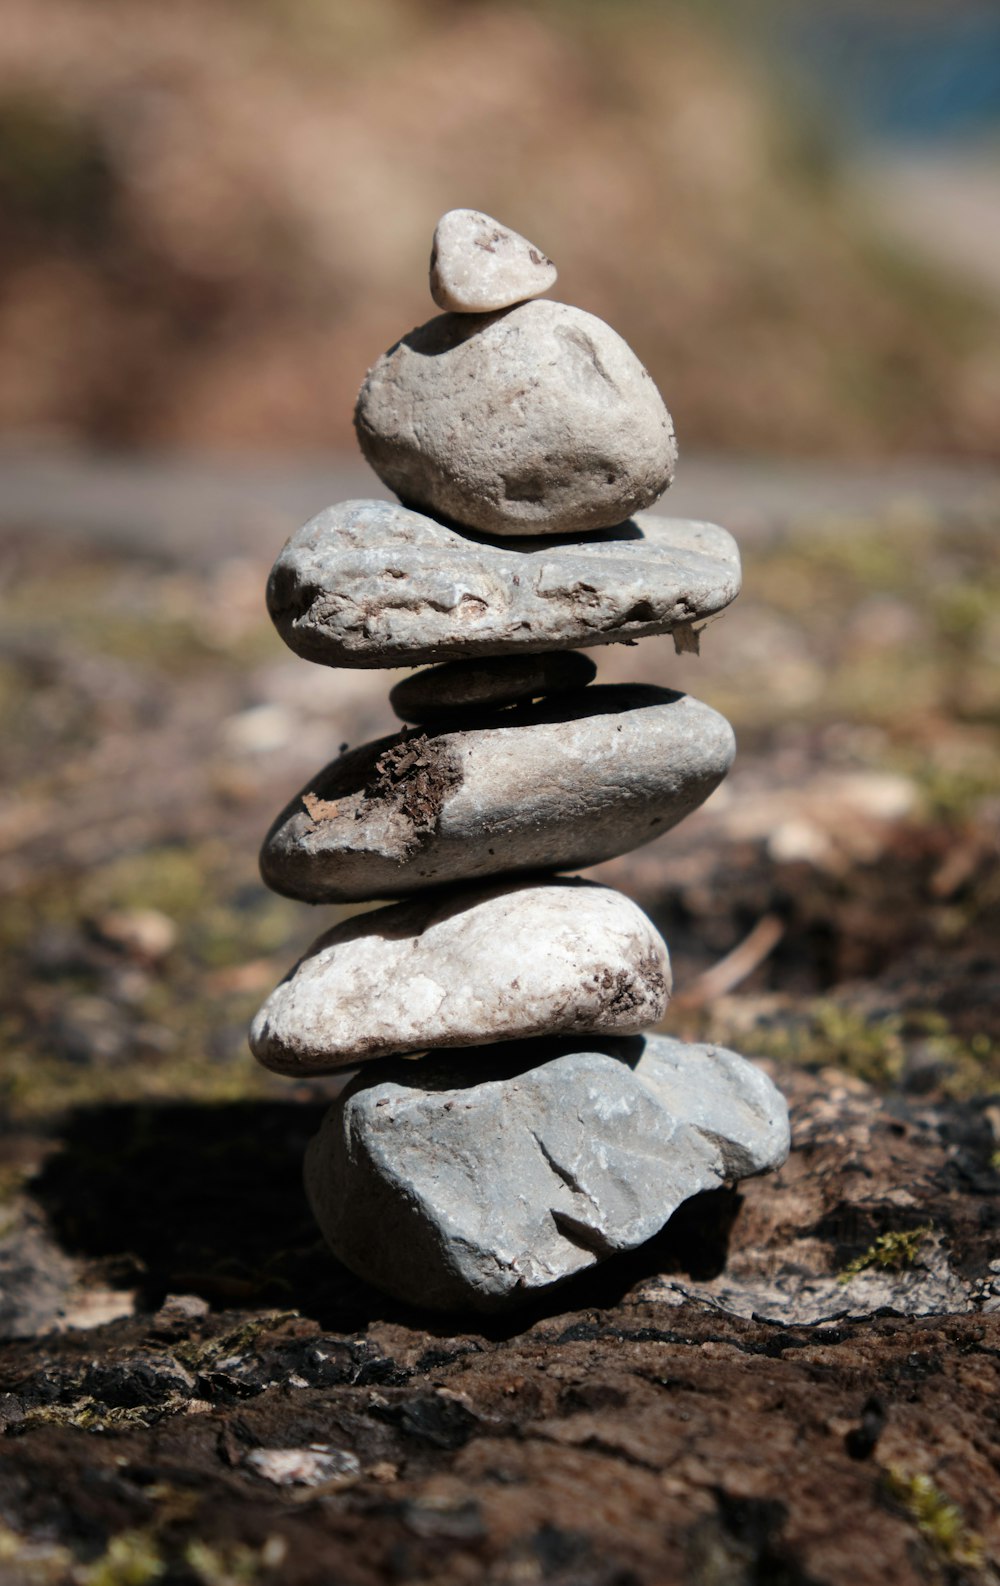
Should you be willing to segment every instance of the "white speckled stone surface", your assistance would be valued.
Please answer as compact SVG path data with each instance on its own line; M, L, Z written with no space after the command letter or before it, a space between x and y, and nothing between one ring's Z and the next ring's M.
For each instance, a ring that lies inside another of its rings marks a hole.
M354 419L361 449L376 473L406 503L492 535L584 533L614 525L654 503L671 482L677 457L672 422L653 380L626 343L600 319L570 305L535 299L494 315L445 314L410 332L376 362L363 382Z
M250 1032L251 1049L264 1066L289 1074L333 1070L385 1055L571 1032L631 1033L659 1021L665 1011L671 986L667 947L647 916L629 899L609 889L580 881L551 882L464 890L365 913L335 927L319 939L258 1011Z

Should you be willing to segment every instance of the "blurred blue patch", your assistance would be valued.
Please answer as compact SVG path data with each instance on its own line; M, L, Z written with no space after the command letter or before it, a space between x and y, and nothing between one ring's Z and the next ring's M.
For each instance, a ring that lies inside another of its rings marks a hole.
M824 97L848 131L868 137L901 142L936 141L1000 131L1000 4L953 4L936 7L913 4L864 9L840 5L806 7L790 26L789 39L796 57L817 82Z

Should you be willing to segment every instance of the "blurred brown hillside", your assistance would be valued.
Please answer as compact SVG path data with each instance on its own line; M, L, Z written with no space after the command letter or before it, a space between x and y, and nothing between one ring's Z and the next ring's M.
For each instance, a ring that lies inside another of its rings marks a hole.
M348 442L352 401L366 366L398 335L433 312L424 279L431 227L440 211L459 204L486 208L536 239L560 264L559 294L610 319L642 354L677 414L682 443L775 451L989 453L1000 438L1000 338L995 310L966 300L875 245L813 138L797 130L781 87L747 64L745 48L682 8L636 4L459 4L416 0L7 0L0 47L0 424L9 433L126 444L322 446Z

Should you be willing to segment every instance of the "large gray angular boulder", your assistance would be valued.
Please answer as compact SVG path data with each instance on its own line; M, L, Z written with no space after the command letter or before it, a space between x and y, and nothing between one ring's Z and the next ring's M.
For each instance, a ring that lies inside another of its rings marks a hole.
M262 1006L251 1025L250 1046L263 1066L288 1075L330 1071L384 1055L573 1032L631 1033L658 1022L666 1010L671 985L668 950L649 918L623 894L587 882L551 881L530 885L467 889L361 914L322 935Z
M789 1149L788 1107L764 1073L733 1052L652 1035L615 1045L546 1042L437 1056L412 1064L384 1064L357 1077L332 1107L306 1155L306 1187L315 1216L333 1252L354 1272L404 1301L437 1309L498 1310L512 1306L619 1251L641 1246L689 1196L780 1166Z
M591 686L542 704L515 707L473 729L394 735L340 756L280 813L261 850L261 873L271 889L310 902L345 902L397 896L433 886L528 871L582 868L633 849L670 829L707 798L728 771L736 744L726 718L691 697L650 686Z
M443 314L408 334L377 361L363 382L354 417L362 452L381 479L408 505L430 510L463 525L494 535L582 533L613 526L656 501L672 480L677 450L670 416L651 377L622 338L600 319L568 304L534 300L493 315Z
M717 526L644 514L586 541L535 540L488 544L418 513L385 502L361 499L326 508L289 539L272 568L267 591L268 610L282 638L299 656L332 666L365 667L417 666L439 661L596 646L672 631L723 610L740 591L740 559L734 538Z

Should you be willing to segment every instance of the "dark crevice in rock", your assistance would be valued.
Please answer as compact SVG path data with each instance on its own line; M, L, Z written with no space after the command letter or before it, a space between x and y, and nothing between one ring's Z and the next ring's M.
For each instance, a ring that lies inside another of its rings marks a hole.
M552 1209L551 1215L558 1230L568 1241L582 1249L592 1252L599 1260L615 1253L616 1247L611 1244L600 1230L561 1209Z

